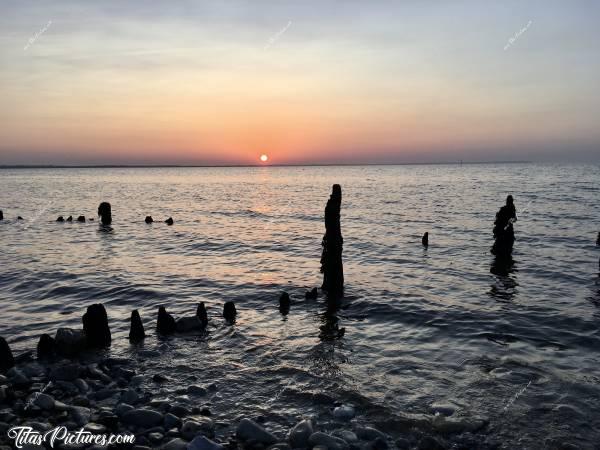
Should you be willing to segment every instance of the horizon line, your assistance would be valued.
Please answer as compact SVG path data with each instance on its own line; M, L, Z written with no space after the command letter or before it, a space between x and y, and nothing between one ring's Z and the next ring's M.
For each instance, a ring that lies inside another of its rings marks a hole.
M503 164L530 164L534 162L529 160L499 161L461 161L418 162L402 163L325 163L271 164L164 164L76 164L72 165L64 164L10 164L0 165L0 169L59 169L82 168L239 168L262 167L329 167L340 166L344 167L349 166L397 166L420 165L464 165Z

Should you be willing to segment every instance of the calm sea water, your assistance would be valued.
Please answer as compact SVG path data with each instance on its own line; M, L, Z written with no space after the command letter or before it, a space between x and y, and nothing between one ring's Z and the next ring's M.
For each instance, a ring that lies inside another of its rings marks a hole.
M80 326L85 307L94 301L106 304L113 333L112 354L131 356L150 375L161 372L171 379L155 395L166 397L192 377L220 384L219 394L211 400L215 413L230 421L244 414L265 416L273 427L287 428L302 414L327 414L329 405L314 401L321 393L358 407L360 419L400 438L405 432L398 426L404 413L432 415L432 404L450 405L463 420L488 419L490 424L475 436L483 448L551 448L564 441L595 449L600 441L600 286L598 270L599 249L595 245L600 209L600 166L522 165L469 165L265 168L48 169L0 171L0 206L6 218L0 225L0 332L18 352L34 348L38 335L65 326ZM342 224L347 295L338 311L326 313L325 302L304 300L304 290L320 285L319 263L324 207L333 182L343 185ZM518 216L513 268L505 275L491 273L492 226L495 214L509 192L514 195ZM156 307L164 303L175 316L193 315L198 301L207 303L211 324L207 335L161 339L154 334ZM141 348L160 350L161 357L144 357L127 340L129 313L138 308L150 334ZM57 215L95 217L97 205L106 199L113 207L113 232L100 232L98 223L55 223ZM220 318L222 303L235 300L239 314L236 326L226 326ZM330 339L322 329L334 315L347 332L342 339ZM294 302L287 318L278 313L278 296L286 289ZM420 241L423 231L430 232L430 247L424 251ZM161 222L170 215L176 222L171 228ZM152 215L157 222L146 226L144 216Z

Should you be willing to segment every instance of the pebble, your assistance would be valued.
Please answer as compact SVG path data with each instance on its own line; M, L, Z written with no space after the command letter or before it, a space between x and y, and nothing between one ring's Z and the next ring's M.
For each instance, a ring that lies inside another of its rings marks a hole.
M9 378L11 383L15 385L26 385L32 383L29 379L23 372L18 369L14 367L13 367L6 373Z
M247 418L243 418L238 425L236 431L236 435L240 440L247 441L254 441L268 446L278 442L274 435L270 433L253 421Z
M148 438L150 441L155 443L158 442L162 441L164 435L158 432L148 433Z
M388 437L383 433L375 428L369 427L364 427L358 426L355 430L357 437L362 440L370 441L374 441L379 438L385 441Z
M334 436L339 438L345 441L350 444L352 444L358 442L358 437L354 432L347 430L337 430L332 433Z
M87 424L86 424L84 428L87 431L94 434L102 434L106 432L106 426L97 423L91 422Z
M190 415L190 409L182 405L177 404L172 406L169 410L169 412L170 412L176 416L181 417L187 416Z
M129 389L121 395L121 402L127 403L128 404L133 405L138 402L139 398L139 396L135 390L131 389Z
M185 421L181 427L180 431L183 438L190 440L192 440L196 435L201 434L205 435L209 437L214 437L214 422L210 419L206 418L201 421L193 420L189 420Z
M446 403L435 403L430 406L430 411L434 414L438 413L443 415L446 416L450 416L454 414L456 410L456 408L454 405Z
M176 428L178 429L182 426L182 422L180 418L170 413L165 414L164 423L166 429Z
M187 450L188 446L187 442L180 438L175 438L162 447L162 450Z
M73 406L70 412L72 418L78 426L83 426L89 422L91 417L91 410L85 407Z
M89 386L86 381L80 378L78 378L74 380L74 384L81 393L85 393L89 390Z
M117 416L121 417L126 413L130 411L134 410L134 407L130 405L125 403L120 403L115 409L115 413L116 411Z
M315 432L309 437L309 442L313 447L321 445L326 447L330 450L343 450L348 448L348 444L343 440L327 434L322 432Z
M77 379L82 368L77 364L65 364L63 365L55 366L50 370L49 378L54 381L73 381Z
M223 446L203 436L197 436L192 440L187 448L190 450L223 450L224 448Z
M191 395L202 396L208 395L207 394L207 390L204 388L200 386L194 385L190 385L187 389L187 393Z
M123 414L122 419L125 423L148 428L159 424L163 422L164 418L162 414L156 411L149 409L133 409Z
M334 408L333 413L334 417L339 420L344 421L350 421L355 415L355 410L352 406L346 405L345 405Z
M312 422L309 420L302 420L292 428L288 436L288 440L293 448L307 448L310 436L314 433Z
M35 393L37 394L33 394L35 398L33 402L35 405L43 409L44 410L50 410L54 409L55 405L55 401L54 398L49 395L42 393Z

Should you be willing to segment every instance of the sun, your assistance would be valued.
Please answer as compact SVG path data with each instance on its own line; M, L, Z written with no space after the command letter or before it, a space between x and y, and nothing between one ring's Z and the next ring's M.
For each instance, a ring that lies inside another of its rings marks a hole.
M263 162L267 162L269 158L268 159L268 155L264 154L263 153L260 157L260 161Z

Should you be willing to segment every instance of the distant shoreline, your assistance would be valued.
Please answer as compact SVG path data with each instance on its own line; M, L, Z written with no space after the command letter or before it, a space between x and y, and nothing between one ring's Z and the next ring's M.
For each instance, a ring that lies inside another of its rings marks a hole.
M0 169L77 169L100 168L243 168L266 167L335 167L384 166L441 165L474 165L497 164L530 164L534 161L494 161L474 162L462 161L410 163L341 163L319 164L284 164L222 165L191 165L183 164L179 165L175 164L139 165L134 164L130 165L125 164L121 165L114 164L102 165L0 165Z

